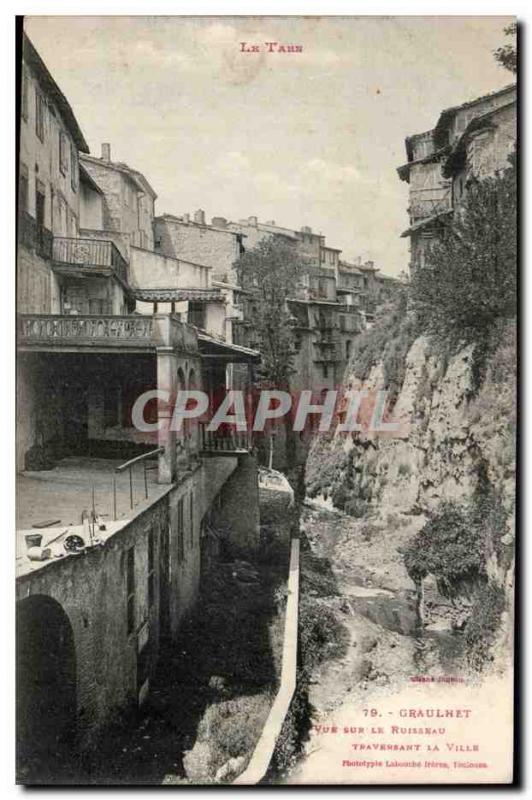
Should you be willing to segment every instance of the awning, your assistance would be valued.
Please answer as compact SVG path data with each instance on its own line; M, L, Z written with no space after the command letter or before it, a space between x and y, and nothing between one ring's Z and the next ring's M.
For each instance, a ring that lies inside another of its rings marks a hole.
M197 335L200 354L202 358L214 358L220 360L224 360L230 363L260 363L261 359L260 352L256 350L224 341L214 337L197 328Z
M214 302L225 303L224 297L218 289L205 289L169 288L167 289L163 288L161 289L134 289L134 295L135 299L148 302L175 302L184 301L207 302Z
M407 237L421 229L427 227L441 219L449 215L453 214L453 209L449 209L438 213L422 219L412 225L406 230L402 233L400 238Z

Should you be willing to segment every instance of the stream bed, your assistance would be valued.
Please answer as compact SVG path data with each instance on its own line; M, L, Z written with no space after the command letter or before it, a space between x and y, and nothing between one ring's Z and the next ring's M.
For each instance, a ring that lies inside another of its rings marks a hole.
M453 627L453 608L449 601L430 592L427 625L420 626L416 605L414 586L404 567L401 550L423 523L423 517L393 514L371 519L358 519L327 509L307 505L302 509L301 534L308 546L303 551L301 570L302 576L301 596L332 610L346 632L348 647L343 657L326 661L314 670L309 688L310 727L345 715L347 708L356 713L367 703L370 697L399 692L416 676L432 675L442 679L460 674L464 647L464 635ZM297 764L282 782L305 783L306 764L312 753L312 738L307 740ZM327 578L326 591L319 591L307 577L305 560L315 565L317 561Z

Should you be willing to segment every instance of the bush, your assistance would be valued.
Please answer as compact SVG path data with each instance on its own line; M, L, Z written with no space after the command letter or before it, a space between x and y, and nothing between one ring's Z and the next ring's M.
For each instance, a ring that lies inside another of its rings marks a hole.
M382 362L385 387L389 392L391 405L398 394L404 381L407 354L418 333L417 325L414 317L408 313L408 290L404 288L398 290L392 301L381 308L378 316L373 326L356 339L351 362L355 377L362 381L368 378L372 368Z
M321 603L311 600L304 599L300 605L299 624L300 659L301 671L307 679L316 666L326 659L339 658L346 654L349 641L349 635L346 629L337 619L333 611Z
M366 500L359 498L355 498L348 501L345 505L345 513L356 518L361 518L365 516L368 512L368 504Z
M439 513L429 520L406 547L404 553L404 561L408 574L416 584L430 573L436 578L438 589L444 596L451 597L463 592L468 593L468 585L485 578L486 541L483 529L474 515L451 503L444 504Z
M246 755L250 756L261 734L266 719L270 710L273 699L270 695L263 693L254 695L242 696L211 706L202 724L208 734L206 738L211 749L211 769L213 773L231 758Z
M469 666L477 671L482 671L490 657L490 652L500 625L501 617L505 607L505 597L503 589L493 582L489 582L480 591L472 607L470 616L466 624L464 632L467 650L467 659Z
M504 322L516 314L517 219L516 206L516 172L512 164L507 170L497 176L474 181L469 187L463 207L444 225L442 235L428 251L425 265L414 272L411 285L412 306L416 313L421 329L430 336L440 355L447 356L470 344L475 345L473 367L476 374L476 385L480 385L486 360L496 340L496 333Z

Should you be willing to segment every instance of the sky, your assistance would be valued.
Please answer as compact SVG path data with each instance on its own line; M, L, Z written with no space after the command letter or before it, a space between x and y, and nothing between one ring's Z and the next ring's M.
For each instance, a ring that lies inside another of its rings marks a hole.
M399 237L408 224L408 186L397 177L396 168L406 161L404 137L434 127L441 110L506 86L514 77L496 63L491 52L506 41L502 30L512 19L501 17L116 17L26 17L26 30L72 107L93 155L100 156L101 142L111 142L112 160L123 161L144 174L157 193L156 213L180 214L202 208L208 215L236 220L253 215L296 230L305 225L326 236L326 244L343 250L341 257L371 259L383 272L396 276L408 266L408 240ZM302 45L302 53L267 52L266 42ZM242 42L259 45L259 52L242 52Z

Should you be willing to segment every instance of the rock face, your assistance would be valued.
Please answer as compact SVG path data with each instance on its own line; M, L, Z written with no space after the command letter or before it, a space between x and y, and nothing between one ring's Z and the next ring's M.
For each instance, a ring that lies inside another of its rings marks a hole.
M313 473L314 495L327 502L342 506L351 501L358 516L364 508L375 511L380 508L408 513L430 513L444 501L467 501L478 485L480 464L484 464L490 482L501 494L504 507L509 517L508 535L512 537L513 525L515 466L515 328L509 324L501 342L489 361L484 379L478 391L474 389L472 349L468 347L452 358L447 365L433 355L426 337L417 338L407 352L404 378L391 418L401 423L398 435L382 434L378 432L336 433L330 441L317 440L309 455L307 474ZM384 388L382 364L375 364L363 386L371 391ZM349 365L344 383L358 389L362 382L354 377L354 365ZM314 478L321 470L321 481Z

